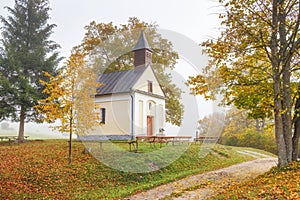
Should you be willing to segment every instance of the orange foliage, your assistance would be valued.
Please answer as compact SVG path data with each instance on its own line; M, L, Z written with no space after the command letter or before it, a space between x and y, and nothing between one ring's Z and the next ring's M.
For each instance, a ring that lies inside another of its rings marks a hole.
M300 199L300 162L293 162L288 166L282 169L274 168L269 172L241 185L233 185L224 191L219 195L214 198L219 199L289 199L291 200Z

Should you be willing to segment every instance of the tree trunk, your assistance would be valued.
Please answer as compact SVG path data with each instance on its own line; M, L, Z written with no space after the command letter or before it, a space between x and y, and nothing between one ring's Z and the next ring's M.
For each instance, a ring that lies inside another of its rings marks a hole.
M300 128L300 120L298 116L298 119L295 121L294 126L295 126L294 129L294 133L292 141L293 141L293 147L292 160L295 161L298 159L299 155L298 154L299 148L299 144Z
M282 72L282 108L283 112L282 116L283 120L283 130L284 138L286 145L287 161L290 162L292 161L292 122L291 111L292 107L291 100L291 85L290 81L291 77L290 66L290 62L289 57L286 50L288 45L287 43L286 22L286 12L284 8L284 1L280 1L278 7L279 34L280 48L279 53L281 58Z
M71 117L70 122L70 131L69 146L69 162L67 163L72 164L72 127L73 129L72 125L72 121L73 121Z
M278 155L278 163L279 167L282 167L288 165L287 153L286 144L284 138L282 118L281 101L279 98L280 97L275 97L274 100L274 109L275 127L275 132L276 140ZM279 83L274 83L275 87L274 88L274 93L277 93Z
M20 118L19 128L18 141L19 143L24 142L24 132L25 116L25 108L22 106L21 105Z
M278 38L279 14L279 0L273 0L272 11L272 29L270 43L271 52L270 59L272 67L274 98L274 109L275 131L276 141L278 153L278 166L281 167L288 165L287 150L284 135L284 131L282 113L283 113L282 106L282 85L281 74L279 54L279 46L278 48L279 43Z
M299 156L298 153L299 145L300 129L300 109L300 97L298 97L298 98L295 105L295 109L294 126L294 134L292 139L293 145L293 147L292 160L295 161L297 160Z
M284 79L286 79L284 69L283 72L283 91L282 110L283 114L282 115L283 128L283 132L286 150L287 158L287 162L291 162L292 160L292 153L293 149L292 138L292 129L291 124L292 126L291 111L291 100L290 89L288 86L288 81Z
M261 132L264 133L265 131L265 122L264 118L261 122Z
M260 132L260 128L259 119L257 119L255 120L256 126L256 132Z

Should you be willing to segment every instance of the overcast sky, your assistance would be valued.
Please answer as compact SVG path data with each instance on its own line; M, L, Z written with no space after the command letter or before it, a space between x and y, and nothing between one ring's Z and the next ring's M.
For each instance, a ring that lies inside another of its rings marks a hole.
M109 0L105 1L101 0L50 0L51 13L50 11L51 22L57 25L51 38L62 46L61 52L64 57L68 56L72 47L80 44L85 32L84 27L94 20L97 22L112 22L118 25L122 23L126 23L129 17L136 17L147 22L156 22L160 28L174 31L182 34L199 43L211 37L217 37L219 24L217 12L221 9L218 6L218 0L189 0L185 1L179 0ZM0 14L5 16L7 12L3 7L7 6L14 7L14 0L1 0L0 5Z
M218 4L218 0L151 0L147 1L143 0L109 0L105 1L101 0L50 0L51 13L49 13L51 18L49 22L57 25L51 37L51 39L61 45L61 56L68 57L72 48L80 43L84 36L85 31L84 27L94 20L98 23L103 22L112 22L117 25L126 23L129 17L136 17L146 22L154 22L159 25L159 28L176 32L183 35L197 44L211 38L216 38L219 34L219 24L218 13L222 9ZM7 16L7 10L4 9L5 6L14 7L14 0L1 0L0 5L0 15ZM210 112L211 106L203 101L199 106L201 111L200 117ZM197 118L189 120L189 127L194 131ZM182 59L178 65L186 65ZM189 94L189 91L186 91L185 95ZM185 115L192 116L186 112Z

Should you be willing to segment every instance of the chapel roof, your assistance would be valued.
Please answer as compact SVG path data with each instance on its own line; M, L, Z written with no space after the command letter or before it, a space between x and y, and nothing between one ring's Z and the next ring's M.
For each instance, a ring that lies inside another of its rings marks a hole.
M116 72L101 74L98 79L98 83L99 82L104 84L102 86L98 88L97 95L113 94L131 92L132 88L134 85L142 75L147 67L149 66L149 63L146 67L146 65L142 65L130 70L125 70Z

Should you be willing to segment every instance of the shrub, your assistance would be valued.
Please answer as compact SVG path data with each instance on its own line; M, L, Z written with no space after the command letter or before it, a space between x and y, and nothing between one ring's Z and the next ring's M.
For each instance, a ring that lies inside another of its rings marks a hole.
M263 132L258 132L252 129L247 129L243 132L230 135L231 134L229 134L222 136L221 137L221 144L233 146L251 147L267 151L276 154L277 152L275 138L274 134L271 132L267 132L261 133Z

